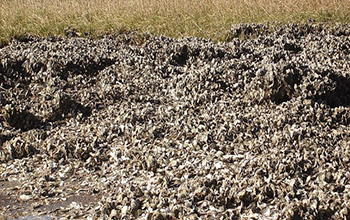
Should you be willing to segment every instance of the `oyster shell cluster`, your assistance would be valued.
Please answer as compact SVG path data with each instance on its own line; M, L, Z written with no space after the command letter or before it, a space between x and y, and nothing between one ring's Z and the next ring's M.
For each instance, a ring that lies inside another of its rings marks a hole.
M177 39L145 35L143 43L133 44L134 33L116 36L107 36L98 40L77 37L69 38L31 38L25 42L15 41L0 49L0 161L0 211L4 216L49 215L73 219L324 219L350 219L350 27L346 25L329 26L309 23L302 25L290 24L272 28L267 25L244 24L234 25L227 35L228 42L218 42L192 37Z

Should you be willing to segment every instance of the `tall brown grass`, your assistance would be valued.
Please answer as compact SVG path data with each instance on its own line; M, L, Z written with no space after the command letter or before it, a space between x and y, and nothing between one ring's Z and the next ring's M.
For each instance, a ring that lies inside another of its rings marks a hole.
M320 22L339 22L346 23L350 21L350 0L344 0L0 0L0 43L8 42L12 38L20 37L26 34L30 34L44 36L62 34L64 29L69 26L84 34L92 36L98 36L105 33L131 29L137 29L141 32L150 32L154 34L178 37L191 35L219 40L223 38L225 31L234 23L243 23L277 21L282 23L293 22L304 22L310 19Z

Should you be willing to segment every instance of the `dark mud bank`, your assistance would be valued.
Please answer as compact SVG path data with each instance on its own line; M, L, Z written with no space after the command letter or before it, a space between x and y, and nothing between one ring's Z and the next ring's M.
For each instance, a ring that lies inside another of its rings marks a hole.
M142 44L131 44L133 35L107 36L99 40L79 38L33 38L23 42L15 41L0 50L0 91L1 113L0 141L1 181L18 181L17 186L4 188L0 195L19 200L18 207L1 203L0 211L7 215L46 214L86 218L90 216L102 217L153 219L238 219L242 218L285 219L341 219L350 217L350 52L350 26L327 26L311 24L300 25L290 24L272 29L262 25L235 25L228 33L229 42L217 43L196 38L176 39L148 36ZM49 209L39 208L77 195L79 191L98 197L87 204L80 199L61 208Z

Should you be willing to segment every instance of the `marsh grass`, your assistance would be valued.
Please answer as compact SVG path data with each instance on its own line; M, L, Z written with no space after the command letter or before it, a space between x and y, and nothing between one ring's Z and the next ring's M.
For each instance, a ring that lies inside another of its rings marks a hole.
M226 32L233 23L272 22L277 21L282 23L293 22L301 23L313 18L316 22L337 22L346 23L350 21L350 0L344 0L127 0L10 0L0 0L0 44L4 44L13 38L20 38L28 34L43 36L54 35L63 35L65 28L70 27L85 35L97 37L107 33L136 29L142 32L148 32L158 35L164 35L174 37L193 36L209 38L216 40L223 40Z

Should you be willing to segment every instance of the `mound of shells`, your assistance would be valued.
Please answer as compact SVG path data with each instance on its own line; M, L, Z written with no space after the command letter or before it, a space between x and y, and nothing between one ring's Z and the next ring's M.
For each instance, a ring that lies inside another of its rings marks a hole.
M234 25L227 33L227 42L218 43L193 37L178 39L145 35L143 43L132 43L133 33L117 36L107 36L98 40L83 38L30 38L24 42L16 41L0 49L0 99L1 103L0 122L0 211L4 216L49 215L74 219L268 219L350 219L350 27L346 25L325 26L310 23L302 25L290 24L271 28L267 25L247 24Z

